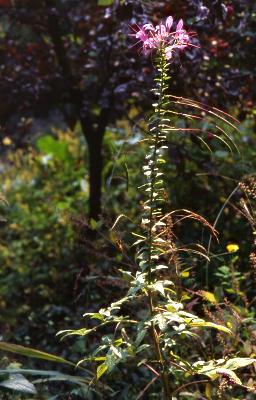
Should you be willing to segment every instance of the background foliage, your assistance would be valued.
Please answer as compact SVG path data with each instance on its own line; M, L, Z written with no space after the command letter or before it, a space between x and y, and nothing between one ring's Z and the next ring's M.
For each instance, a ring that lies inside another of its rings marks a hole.
M81 326L81 315L86 311L92 312L114 300L125 287L120 281L117 269L130 263L121 250L128 250L131 257L129 230L133 229L140 211L137 206L142 195L136 189L142 183L138 170L143 161L144 148L137 145L145 126L141 117L150 110L151 98L149 92L153 79L153 61L138 55L137 47L131 48L128 26L149 20L158 21L170 14L184 18L191 30L196 31L200 47L177 58L172 66L171 94L190 97L223 109L241 120L240 132L234 138L240 152L231 152L208 135L207 142L214 150L211 154L193 137L172 134L169 138L168 162L164 169L172 208L187 208L200 213L215 225L220 234L219 243L212 242L210 248L211 264L191 258L181 284L186 292L188 309L197 311L202 305L211 320L236 325L236 355L255 357L255 271L250 260L254 241L251 226L241 212L241 196L255 213L254 200L237 185L244 177L255 173L255 86L253 82L255 64L256 24L255 2L250 0L218 1L197 0L157 2L153 1L38 1L0 0L0 52L2 60L0 75L1 164L0 189L8 203L1 203L0 240L0 335L6 341L29 345L72 358L75 363L89 347L94 347L98 337L89 342L85 339L60 343L55 335L58 330ZM131 374L131 381L124 385L122 372L109 379L121 400L134 395L134 386L144 387L151 376L147 369ZM190 222L185 228L177 225L177 233L182 243L203 243L208 247L209 235ZM128 215L134 221L120 222L120 233L108 230L120 213ZM2 355L3 367L12 361L24 363L24 359ZM172 122L178 127L192 126L175 115ZM59 393L67 400L71 389L59 384ZM254 397L238 390L236 394L238 399ZM246 369L243 381L252 382L250 372ZM70 395L75 399L85 395L77 391ZM236 253L229 252L226 245L235 245ZM218 304L227 303L227 311L223 313ZM57 394L50 384L48 393ZM226 346L226 355L235 346ZM194 399L202 391L198 387ZM90 223L88 213L95 219ZM6 399L9 392L3 388Z

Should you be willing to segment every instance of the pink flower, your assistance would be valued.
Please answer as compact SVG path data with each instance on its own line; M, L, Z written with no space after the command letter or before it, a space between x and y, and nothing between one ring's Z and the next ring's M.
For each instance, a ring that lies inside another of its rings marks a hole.
M139 29L133 36L140 40L136 43L141 43L144 54L147 54L153 51L161 48L165 50L166 57L168 60L172 58L172 56L176 49L181 50L192 44L190 42L190 37L187 31L183 27L184 24L182 19L178 21L175 31L171 31L173 24L173 19L170 15L166 20L165 23L161 23L155 27L150 23L144 24L142 28L138 27Z
M142 41L143 43L147 40L149 39L147 34L143 28L142 28L136 33L135 37Z
M136 32L135 37L140 40L137 43L142 42L142 44L143 52L146 54L154 48L154 44L152 40L152 38L147 31L147 29L150 33L151 28L149 24L145 25ZM154 28L153 29L154 31Z

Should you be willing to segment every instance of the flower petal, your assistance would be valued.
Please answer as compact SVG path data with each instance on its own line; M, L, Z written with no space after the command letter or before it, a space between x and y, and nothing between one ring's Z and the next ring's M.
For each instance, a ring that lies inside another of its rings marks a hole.
M166 19L166 23L165 24L167 29L170 30L170 29L173 24L173 18L174 17L170 16Z
M136 34L135 36L143 42L146 42L144 41L148 40L148 36L144 30L145 29L140 29Z
M165 34L166 36L166 26L162 24L159 25L160 35L164 36Z
M154 26L150 23L143 25L143 29L148 30L155 31L155 30Z
M177 25L176 30L176 31L180 31L183 30L183 26L184 24L182 19L180 19Z

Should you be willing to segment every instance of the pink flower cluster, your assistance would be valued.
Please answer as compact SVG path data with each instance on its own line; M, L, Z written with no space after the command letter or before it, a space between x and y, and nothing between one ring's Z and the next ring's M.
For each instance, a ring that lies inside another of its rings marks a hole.
M167 60L171 59L173 54L176 49L183 49L189 45L192 45L189 41L190 37L187 31L183 27L183 20L181 19L177 24L176 29L172 31L173 22L173 18L169 16L164 23L159 24L155 28L151 23L146 24L139 28L134 35L137 39L139 39L137 43L142 43L142 49L144 54L148 54L154 50L162 48L165 52Z

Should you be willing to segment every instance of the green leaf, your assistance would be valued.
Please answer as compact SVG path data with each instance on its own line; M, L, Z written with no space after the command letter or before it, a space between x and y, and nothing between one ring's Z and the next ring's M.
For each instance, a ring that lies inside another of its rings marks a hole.
M148 239L145 237L147 236L143 236L134 232L132 232L132 235L144 240Z
M211 328L227 333L231 335L232 333L232 331L228 328L222 325L214 324L216 323L209 322L202 320L196 320L192 321L186 321L190 326L195 327L206 327Z
M193 364L198 374L202 374L207 376L213 380L217 379L221 375L227 375L237 383L237 384L242 385L242 383L233 371L239 368L247 366L251 364L256 361L256 359L246 358L234 358L228 360L222 359L216 360L212 360L208 362L197 362Z
M161 314L158 314L156 319L160 330L163 331L165 331L166 330L168 326L168 322L165 317Z
M52 155L55 158L63 161L67 159L70 155L68 147L68 143L57 140L53 137L50 135L46 135L39 138L36 143L37 148L42 152L48 155Z
M215 380L221 376L229 377L231 379L237 384L242 386L242 382L241 381L235 373L231 370L224 368L214 368L214 369L206 371L202 370L201 372L199 369L198 373L201 374L208 376L211 380Z
M100 379L101 376L107 371L108 367L109 366L105 363L100 364L97 368L97 372L96 375L97 376L97 380Z
M46 360L48 361L67 364L71 365L75 365L73 363L61 357L53 355L49 353L44 352L34 349L26 347L20 345L12 344L4 342L0 342L0 350L9 352L17 354L24 356L29 357Z
M151 286L154 290L158 291L162 296L165 296L165 292L163 283L162 281L158 281L156 282L152 285Z
M157 265L157 266L152 268L153 271L156 271L164 269L168 269L168 266L164 265Z
M187 270L185 270L180 273L180 277L184 278L188 278L190 276L190 272Z
M208 400L211 400L212 398L212 388L211 384L207 383L205 389L205 394Z
M96 319L102 321L104 320L104 316L102 314L98 313L85 313L84 316L87 316L91 318L92 319Z
M138 347L144 338L147 332L147 329L146 328L142 328L138 333L135 341L135 347Z
M218 374L216 374L216 369L223 367L225 361L224 359L221 359L217 360L212 360L207 362L201 361L195 362L192 366L196 369L196 373L199 374L205 375L211 378L212 379L216 379L218 376Z
M256 359L252 358L232 358L234 359L229 359L225 364L225 368L232 369L230 370L235 370L239 368L245 367L255 362L256 362Z
M210 292L206 291L202 291L200 292L203 297L203 298L211 303L216 304L217 302L217 301L214 294Z
M90 380L82 377L65 374L61 373L57 371L39 370L8 368L9 369L0 370L0 375L13 374L20 374L36 376L42 376L44 381L48 380L63 381L74 383L79 385L81 386L90 384ZM91 373L92 372L86 370L90 375ZM39 383L39 381L34 381L34 383Z
M10 376L9 379L0 382L0 386L17 391L25 393L34 394L38 393L37 392L35 386L31 383L21 374L16 373Z
M214 151L216 152L214 153L216 157L225 159L230 154L226 151L222 150L216 150L218 151Z
M94 330L95 329L91 329L81 328L83 329L73 330L63 330L58 332L57 335L63 335L62 338L63 339L68 336L76 335L79 336L85 336Z
M227 376L238 385L242 385L242 383L241 381L235 373L231 370L224 368L220 368L216 370L217 375L220 376Z
M98 0L98 5L101 6L108 6L112 5L113 1L114 0Z
M138 240L131 245L133 246L131 247L136 246L141 243L145 241L145 239L140 239Z
M98 225L97 221L92 218L90 220L90 226L92 230L97 230L98 229Z

